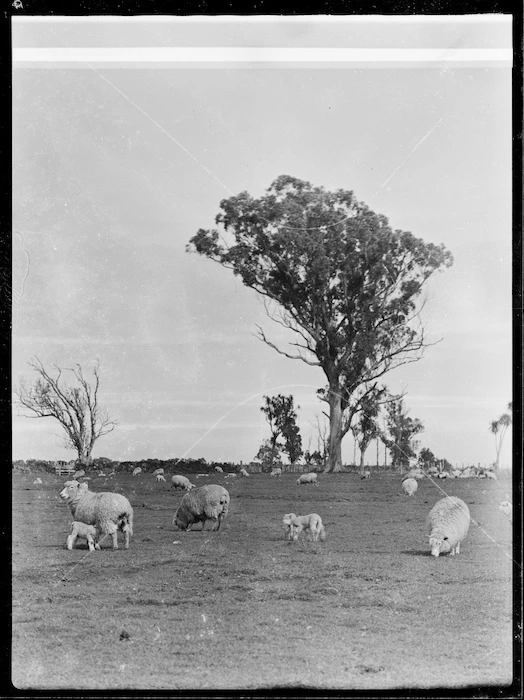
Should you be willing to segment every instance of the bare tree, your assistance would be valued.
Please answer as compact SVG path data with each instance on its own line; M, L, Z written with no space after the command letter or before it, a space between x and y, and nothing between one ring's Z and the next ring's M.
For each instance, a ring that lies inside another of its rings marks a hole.
M27 364L39 375L37 381L29 386L22 381L16 394L20 405L31 411L34 415L24 416L30 418L42 418L49 417L57 419L65 432L64 444L66 448L76 450L79 462L85 465L90 464L92 450L96 441L113 430L116 424L98 404L98 392L100 384L99 363L95 364L92 371L93 378L90 382L85 378L81 366L77 363L74 368L61 368L54 364L55 376L48 372L37 357ZM70 386L63 375L64 371L72 374L75 386Z

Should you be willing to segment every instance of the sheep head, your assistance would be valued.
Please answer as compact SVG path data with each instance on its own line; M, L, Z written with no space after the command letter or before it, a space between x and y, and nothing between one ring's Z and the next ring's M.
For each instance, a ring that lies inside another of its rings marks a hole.
M430 537L429 542L432 556L438 557L440 553L446 553L450 551L451 547L449 541L447 537L439 536Z

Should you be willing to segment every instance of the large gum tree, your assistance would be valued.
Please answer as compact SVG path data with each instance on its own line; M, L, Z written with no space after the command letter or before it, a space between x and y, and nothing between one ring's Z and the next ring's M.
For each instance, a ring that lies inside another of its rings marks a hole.
M342 467L341 443L351 424L344 416L345 411L354 411L357 403L379 377L398 366L419 360L427 346L420 317L422 290L429 277L435 272L452 264L452 255L443 246L425 242L408 232L390 228L387 217L375 213L346 190L330 191L284 174L274 181L263 196L257 199L244 192L221 201L216 223L219 229L199 230L191 239L187 249L200 254L232 270L246 285L264 297L268 316L291 331L293 335L287 347L279 347L267 337L263 329L258 327L259 338L282 355L322 368L327 380L325 399L329 405L330 430L327 471L340 471Z

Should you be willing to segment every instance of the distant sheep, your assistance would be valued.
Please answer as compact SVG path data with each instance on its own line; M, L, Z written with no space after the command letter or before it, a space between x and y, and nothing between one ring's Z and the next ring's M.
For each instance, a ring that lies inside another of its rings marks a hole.
M162 473L158 473L157 475L156 473L156 481L159 482L166 482L166 480Z
M310 473L303 474L298 478L296 483L299 485L306 484L314 484L318 486L317 474L312 472Z
M165 474L164 473L164 469L162 468L157 468L153 473L154 476L161 475Z
M290 538L297 542L299 536L302 531L307 531L313 541L317 541L318 539L325 540L325 529L323 525L321 517L318 514L314 513L304 516L298 516L292 513L286 515L283 520L284 526L289 525L290 531L289 530Z
M448 472L444 471L443 471L438 474L438 478L443 479L448 478L449 476Z
M189 479L181 475L175 475L171 477L171 488L179 489L179 488L184 490L189 491L195 487L195 485L191 483Z
M94 551L95 549L100 550L100 546L97 541L99 538L101 533L96 526L87 524L79 521L73 521L71 524L71 529L66 541L66 546L68 550L72 550L77 538L80 537L86 539L90 551Z
M120 494L111 492L89 492L87 484L72 480L65 483L64 488L60 494L60 498L67 503L75 520L95 526L103 536L111 534L114 549L118 549L117 531L121 530L125 535L125 548L129 549L129 538L133 533L133 510L129 501L126 497Z
M215 466L214 468L216 472L221 473L223 473L223 469L219 466Z
M85 476L85 471L84 469L80 469L80 470L75 471L73 475L73 479L77 479L81 477Z
M228 473L227 472L226 477L236 478L237 475L234 473Z
M270 474L271 477L281 477L282 473L282 469L279 467L275 467L277 468L273 468Z
M239 470L239 474L243 477L248 477L250 476L248 471L244 468L242 468Z
M369 470L365 470L365 471L360 472L360 478L363 479L370 479L371 473Z
M486 471L485 474L487 479L497 480L497 475L492 471Z
M511 502L507 501L500 502L502 503L498 506L498 509L511 519L512 517L512 506Z
M41 484L43 483L41 479L38 477L34 480L33 484Z
M102 472L98 472L98 476L100 477L104 477L106 476L104 472L100 471Z
M229 507L230 497L228 491L222 486L215 484L211 484L193 489L184 496L179 507L175 513L173 519L173 524L175 529L186 530L190 529L191 525L195 523L202 522L202 532L205 528L205 524L207 520L212 520L217 523L211 529L219 531L222 521L226 517Z
M142 469L139 467L137 467L133 470L132 475L132 476L136 476L142 472Z
M448 552L452 555L460 554L460 544L467 534L469 529L470 519L469 507L459 497L445 497L438 501L428 514L427 524L431 554L437 558L439 554Z
M205 473L200 473L196 475L196 478L206 477L208 475Z
M416 479L410 477L403 480L402 484L402 488L404 493L409 496L413 496L416 492L418 488L418 483Z

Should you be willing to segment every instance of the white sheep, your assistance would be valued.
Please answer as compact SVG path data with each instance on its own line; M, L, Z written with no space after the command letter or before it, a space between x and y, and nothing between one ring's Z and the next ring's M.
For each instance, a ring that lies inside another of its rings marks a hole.
M65 482L64 487L59 497L67 503L75 520L96 526L103 536L111 534L113 542L113 549L118 549L118 542L117 533L120 529L125 535L125 548L129 549L129 538L133 533L133 509L128 499L121 494L110 492L89 492L87 484L73 480Z
M360 472L360 475L361 479L370 479L371 473L369 470L365 470L365 471Z
M272 477L281 477L282 473L282 469L279 467L274 467L271 472L270 475Z
M443 471L438 474L438 478L443 479L448 478L449 476L448 472L444 471Z
M240 475L243 477L248 477L250 476L248 472L245 468L241 468L239 471Z
M215 466L214 468L216 472L221 473L223 473L223 469L219 466Z
M189 479L181 475L173 475L171 478L171 488L179 489L179 488L184 490L189 491L195 487L195 485L191 483Z
M73 479L77 479L81 477L85 476L85 471L84 469L80 469L80 470L75 471L73 475Z
M34 484L40 484L44 483L42 481L38 476L33 483Z
M205 528L206 520L213 520L217 523L211 529L219 531L222 521L226 516L228 511L230 499L229 493L224 487L215 484L211 484L196 488L185 494L178 509L175 513L173 519L173 524L176 529L186 530L190 529L191 525L198 522L202 522L202 532Z
M440 553L448 553L452 555L460 553L460 544L467 534L469 529L470 519L469 507L458 497L453 496L440 499L431 510L427 519L427 526L429 534L429 542L432 556L438 557Z
M158 474L156 474L156 481L159 482L166 482L166 480L162 473L161 475L160 473Z
M298 516L292 513L284 516L283 522L285 526L289 525L289 533L288 538L297 541L299 536L302 531L308 531L313 541L317 541L318 539L325 540L325 529L321 518L318 514L314 513L304 516Z
M498 507L498 509L511 519L512 517L512 504L508 500L504 500Z
M95 549L100 550L100 546L97 541L101 534L95 525L91 525L78 521L73 521L71 524L71 529L66 541L66 546L68 550L72 550L77 538L80 537L86 539L90 551L94 551Z
M234 473L229 473L225 476L227 477L236 478L237 475Z
M142 469L139 467L137 467L133 470L132 475L133 477L136 476L142 472Z
M98 476L100 477L104 477L106 476L104 472L100 471L102 472L98 472Z
M318 486L317 474L312 472L300 475L296 482L298 485L305 484L314 484Z
M494 480L497 480L497 475L492 471L486 471L485 474L486 478Z
M402 488L405 494L409 496L413 496L416 492L418 488L418 483L416 479L410 477L403 480L402 484Z
M157 468L153 473L154 476L161 475L165 474L164 473L164 469L162 468Z

